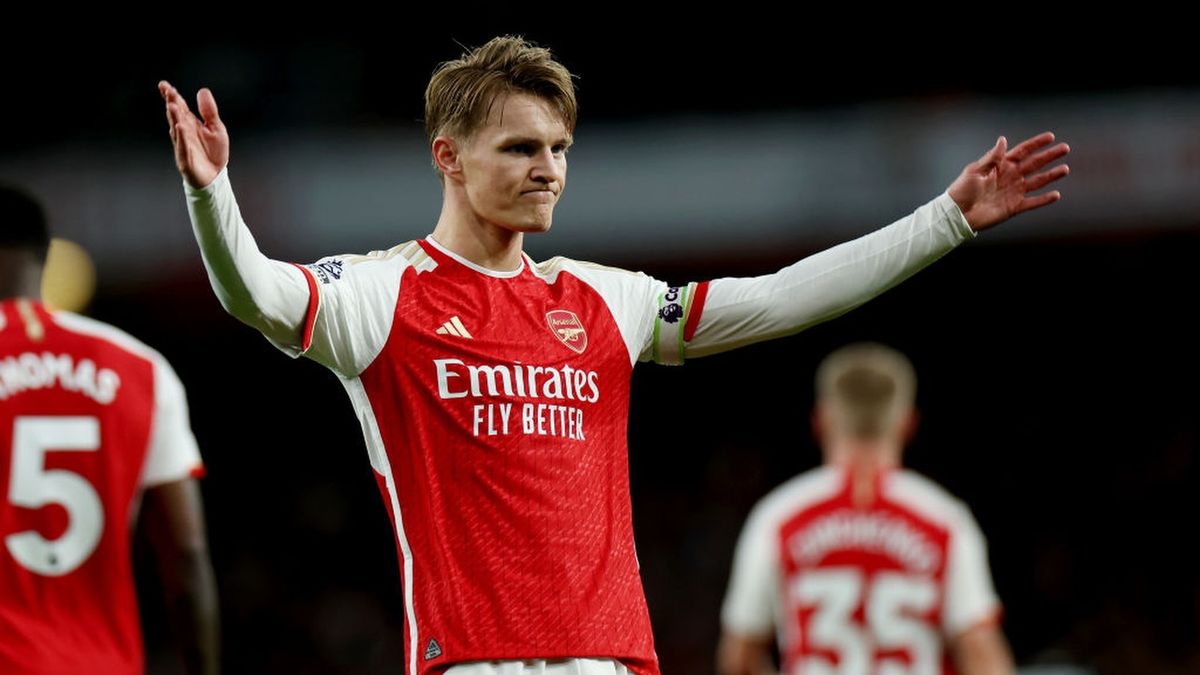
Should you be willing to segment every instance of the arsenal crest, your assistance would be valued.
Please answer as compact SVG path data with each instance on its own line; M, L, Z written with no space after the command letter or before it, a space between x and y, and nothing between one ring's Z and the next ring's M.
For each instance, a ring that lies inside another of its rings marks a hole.
M580 320L573 312L566 310L553 310L546 313L547 322L552 333L569 348L577 353L583 353L587 346L587 334Z

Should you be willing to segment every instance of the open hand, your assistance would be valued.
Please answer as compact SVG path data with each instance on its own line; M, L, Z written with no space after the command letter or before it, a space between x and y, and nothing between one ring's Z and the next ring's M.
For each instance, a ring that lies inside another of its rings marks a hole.
M994 147L977 160L968 165L948 189L950 196L959 206L973 230L979 231L1000 223L1020 213L1051 204L1061 199L1061 193L1056 190L1037 195L1030 195L1069 174L1069 167L1064 163L1041 172L1043 167L1067 155L1071 149L1065 142L1051 146L1055 138L1053 133L1046 132L1026 140L1008 151L1006 138L1001 136Z
M219 117L216 102L210 90L206 88L200 89L197 95L197 108L201 118L191 113L186 101L174 87L165 81L159 81L158 87L166 105L166 111L177 167L188 183L197 188L203 188L210 184L227 164L229 157L229 137L226 129Z

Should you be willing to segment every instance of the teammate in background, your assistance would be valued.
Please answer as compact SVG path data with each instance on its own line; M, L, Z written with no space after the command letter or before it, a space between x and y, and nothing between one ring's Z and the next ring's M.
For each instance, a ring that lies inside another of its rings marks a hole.
M160 354L111 326L73 314L48 310L40 301L42 272L50 239L41 206L23 191L0 186L0 541L0 673L11 675L83 673L138 674L145 668L131 558L131 531L142 500L142 510L189 675L218 673L218 624L216 591L206 545L201 499L195 480L204 470L189 424L184 388Z
M814 423L825 465L795 477L763 498L751 512L739 541L722 613L722 636L717 658L719 675L757 675L770 671L771 643L776 640L785 673L961 673L965 675L1011 674L1014 667L1007 642L999 627L1000 606L991 582L984 539L966 506L926 478L901 467L901 452L915 430L915 374L909 361L897 351L877 344L861 343L842 348L824 359L818 370Z
M524 235L547 231L566 181L567 153L577 118L573 77L547 50L504 36L437 68L426 90L426 124L434 166L443 184L443 208L430 236L365 255L338 255L305 266L276 261L261 254L237 207L228 166L231 142L211 91L199 90L198 118L171 84L159 82L193 227L213 288L225 308L289 355L310 357L339 375L360 420L372 466L395 529L405 601L407 673L655 673L659 671L633 544L626 440L631 370L639 360L671 364L794 333L847 311L899 282L988 226L1059 199L1058 191L1031 195L1067 174L1065 164L1046 168L1069 151L1047 132L1009 149L1004 138L963 171L946 192L888 227L765 276L672 286L647 276L559 257L537 264L523 253ZM691 424L682 400L672 422Z

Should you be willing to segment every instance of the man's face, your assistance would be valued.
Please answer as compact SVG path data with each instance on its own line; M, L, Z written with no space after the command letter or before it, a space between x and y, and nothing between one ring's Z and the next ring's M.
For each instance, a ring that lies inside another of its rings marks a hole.
M565 185L567 164L566 151L571 142L571 137L557 112L545 100L526 94L511 94L499 99L490 114L487 123L458 148L461 172L456 178L462 182L472 210L480 220L514 232L543 232L551 228L553 209Z

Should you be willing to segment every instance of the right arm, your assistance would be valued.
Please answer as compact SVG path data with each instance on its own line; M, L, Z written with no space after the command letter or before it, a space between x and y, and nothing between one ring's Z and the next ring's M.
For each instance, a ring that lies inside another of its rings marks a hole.
M223 307L232 315L256 329L287 354L295 357L303 354L348 378L360 374L383 346L389 334L398 295L399 281L406 259L388 252L377 258L350 256L330 258L302 267L263 256L241 215L228 178L229 136L217 112L211 92L201 88L197 104L204 121L192 114L180 94L165 81L158 84L166 105L177 167L184 179L190 217L210 282ZM378 265L357 265L374 261Z
M761 675L772 672L771 649L773 642L774 615L777 572L768 522L761 508L755 508L748 518L736 546L729 584L721 611L721 636L716 657L718 675Z
M271 259L261 253L251 233L241 217L226 171L222 171L212 183L203 188L186 187L189 211L194 231L211 285L225 310L238 319L256 329L277 344L299 348L311 298L308 282L303 272L295 265Z
M293 265L269 259L262 254L241 216L228 179L229 135L218 114L215 100L209 90L203 88L196 97L202 120L193 114L177 90L165 81L158 84L164 100L177 167L184 178L192 224L211 283L223 307L235 317L253 327L278 344L299 346L310 303L309 284L303 272Z

